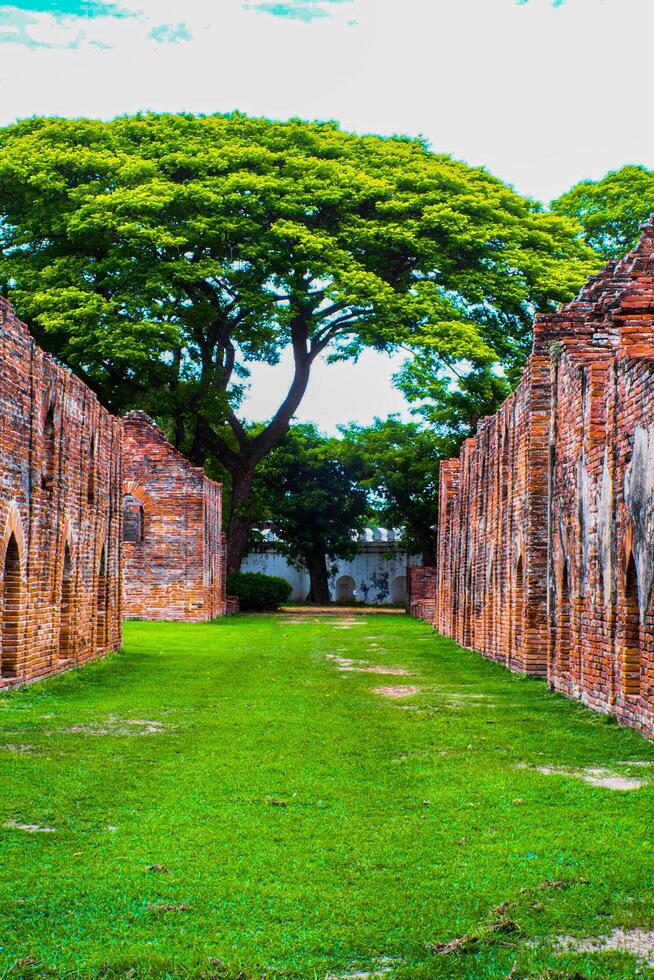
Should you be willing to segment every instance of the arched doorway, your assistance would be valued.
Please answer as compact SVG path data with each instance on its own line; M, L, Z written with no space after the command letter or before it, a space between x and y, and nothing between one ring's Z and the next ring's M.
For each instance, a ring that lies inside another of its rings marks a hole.
M571 629L571 607L567 563L564 558L561 577L561 587L559 599L557 631L557 655L559 670L563 673L570 671Z
M125 494L123 501L123 540L127 542L136 543L142 543L144 540L145 524L145 516L144 509L141 503L130 494Z
M356 585L355 581L351 576L343 575L336 580L335 587L335 602L351 602L355 601L356 595Z
M524 594L524 579L523 560L521 554L516 567L513 612L513 654L516 659L520 658L522 654L523 640L523 632L525 605Z
M623 693L627 696L636 697L640 695L641 673L640 628L640 614L638 590L638 579L636 565L631 553L626 571L624 599L620 618L622 657L622 679Z
M97 590L96 638L96 646L99 653L107 647L107 622L108 588L106 544L102 549L98 573Z
M56 472L56 437L54 415L54 408L51 404L44 419L43 438L42 488L50 490L54 487Z
M404 604L406 601L406 577L404 574L393 579L391 585L391 602L395 604Z
M2 589L2 627L0 657L0 672L2 677L7 678L18 677L21 648L21 616L23 591L21 573L20 554L16 537L12 534L7 545L4 559Z
M89 445L89 465L87 483L87 499L89 503L95 502L96 488L96 440L94 434L91 433Z
M62 577L60 619L59 646L59 663L68 663L73 659L74 651L74 639L73 635L74 621L74 590L72 560L69 546L67 542L65 546Z

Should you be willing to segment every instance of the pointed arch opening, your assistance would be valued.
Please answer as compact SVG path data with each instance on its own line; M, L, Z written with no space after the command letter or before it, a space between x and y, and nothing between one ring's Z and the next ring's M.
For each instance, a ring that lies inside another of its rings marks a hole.
M62 574L60 616L59 645L59 660L61 664L71 662L74 657L74 590L72 558L68 541L65 546Z
M123 540L127 542L136 543L143 543L145 536L145 513L142 503L130 494L125 494L123 501Z
M524 620L525 606L524 583L524 570L522 554L521 554L516 565L513 611L513 654L516 659L521 658L523 647Z
M95 435L91 433L89 448L89 466L87 482L87 501L91 504L95 502L96 492L96 442Z
M14 678L18 676L21 658L23 589L19 548L15 535L11 534L7 546L4 559L2 589L2 621L0 659L0 675L4 678Z
M632 553L629 558L626 570L623 604L620 619L620 630L623 695L630 697L636 697L640 696L641 678L640 619L640 612L638 590L638 578L636 564Z
M562 568L557 623L556 650L560 672L568 672L570 668L571 630L571 610L570 593L567 563L564 558Z
M46 414L43 429L43 450L42 473L42 488L48 490L52 490L55 484L56 470L56 434L54 412L54 404L51 404Z
M105 544L102 549L98 571L96 601L96 645L99 652L105 649L107 645L108 600L107 548Z

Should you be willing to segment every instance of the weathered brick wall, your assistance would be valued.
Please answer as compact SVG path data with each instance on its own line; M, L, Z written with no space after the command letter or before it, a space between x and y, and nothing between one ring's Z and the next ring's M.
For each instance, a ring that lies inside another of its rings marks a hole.
M614 712L621 721L654 736L654 360L654 229L649 224L637 249L620 263L611 263L588 283L577 299L554 315L536 319L533 353L519 388L494 417L483 421L475 438L464 445L460 459L443 464L439 506L439 559L436 622L438 630L518 671L547 675L553 687L597 710Z
M546 502L547 470L547 429L549 413L549 358L534 353L516 392L508 399L497 414L481 421L476 437L465 442L459 459L448 461L441 467L436 625L439 631L515 670L538 676L546 675L547 632L545 622L547 566Z
M654 613L652 593L654 559L654 230L648 227L637 249L620 264L611 263L560 316L541 320L539 331L557 346L552 362L551 471L551 555L549 589L550 633L550 677L553 687L599 710L614 712L621 721L654 736Z
M34 680L79 664L120 646L122 625L120 560L121 456L122 426L100 406L93 392L36 346L27 329L15 316L8 302L0 298L0 591L0 688Z
M225 540L221 527L221 486L206 477L201 468L194 467L168 443L163 434L146 414L134 412L124 418L123 469L126 522L123 569L125 617L167 620L204 621L225 614Z
M407 566L407 585L406 608L407 612L414 617L433 623L435 614L435 604L437 581L437 572L435 567L425 566Z

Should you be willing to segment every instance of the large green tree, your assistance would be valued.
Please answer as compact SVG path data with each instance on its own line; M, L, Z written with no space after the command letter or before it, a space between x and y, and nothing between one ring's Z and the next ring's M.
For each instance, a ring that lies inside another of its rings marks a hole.
M420 140L348 135L334 123L276 122L236 115L143 115L110 121L31 119L0 130L0 285L42 344L84 377L114 411L140 405L168 427L175 444L199 464L212 457L230 473L229 567L237 569L246 545L251 489L256 467L282 439L302 399L316 358L323 354L338 358L355 357L363 347L427 349L443 363L455 364L466 358L515 361L523 356L533 311L571 297L593 264L572 220L548 213L484 171L431 152ZM277 363L285 349L293 352L294 376L273 417L253 433L243 423L242 399L251 362Z
M330 560L353 558L358 550L358 536L365 526L368 509L368 498L365 488L358 482L357 468L344 458L339 441L323 436L313 424L294 424L280 443L262 463L255 478L255 495L259 501L260 512L265 505L267 519L273 524L280 551L295 564L307 568L310 578L309 601L325 605L330 601L329 580Z
M577 183L568 191L552 202L551 207L555 213L576 220L582 228L586 243L605 260L622 258L637 242L641 232L641 225L654 211L654 173L641 165L627 165L595 181L588 180Z
M411 359L407 360L395 376L395 383L412 407L412 414L419 417L432 428L435 435L448 450L450 455L455 455L464 439L475 434L480 419L496 412L520 378L520 364L516 363L508 373L500 362L470 361L464 364L448 365L430 351L416 351Z
M436 565L436 532L439 466L441 461L456 452L456 440L442 437L433 427L425 428L414 422L405 423L396 415L384 419L377 418L372 426L351 425L342 428L343 442L341 454L357 474L362 486L367 488L378 520L389 527L402 529L403 541L409 553L420 553L424 565Z

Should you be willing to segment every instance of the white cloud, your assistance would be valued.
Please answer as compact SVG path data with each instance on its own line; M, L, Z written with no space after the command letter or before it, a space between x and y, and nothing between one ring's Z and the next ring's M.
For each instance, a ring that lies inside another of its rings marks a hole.
M654 4L649 0L568 0L558 7L545 0L353 0L344 4L316 0L325 15L306 22L253 9L257 0L154 0L120 0L129 17L64 18L13 10L0 6L0 123L35 114L106 117L141 110L214 112L236 110L276 117L335 118L358 132L425 134L434 148L486 167L524 192L548 200L584 177L596 177L628 161L654 166L654 130L650 124L651 73L645 42L654 32ZM325 425L349 415L349 369L336 366L320 370L314 388L337 386L345 403L324 399ZM390 374L386 361L379 360L375 391L381 392ZM357 373L357 396L366 374Z
M121 0L130 17L64 18L1 8L0 122L37 113L108 116L142 109L211 111L241 110L278 117L298 116L339 118L346 127L362 131L421 133L437 148L486 167L541 199L554 196L581 177L598 175L628 160L654 165L654 132L649 125L649 63L637 54L636 39L650 36L654 21L652 0L570 0L556 8L547 0L403 0L352 0L346 3L313 3L331 15L306 22L271 15L251 8L263 0L187 0L181 9L178 0Z

